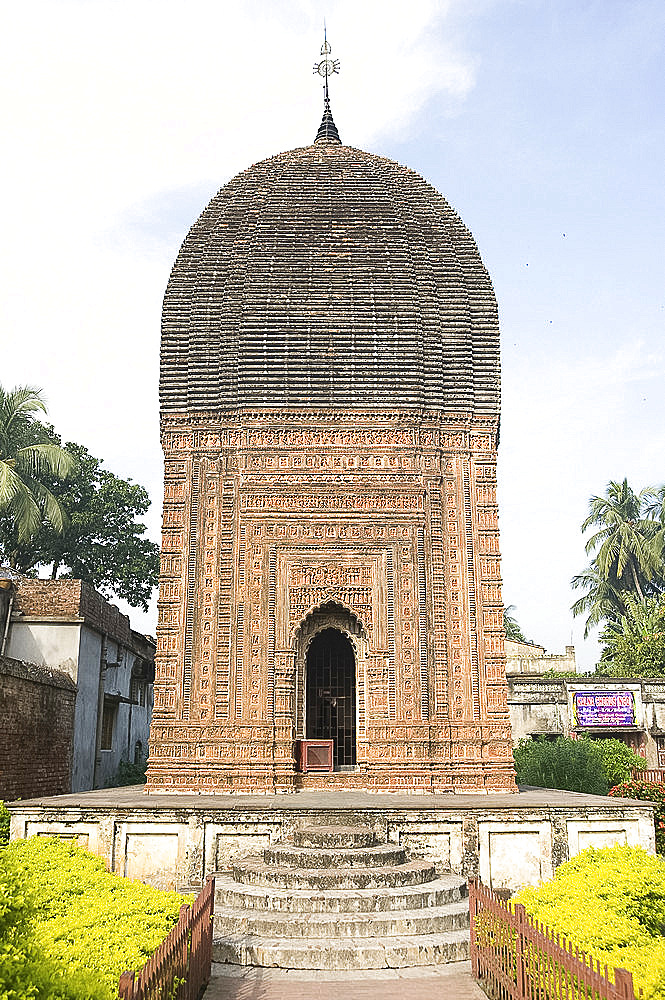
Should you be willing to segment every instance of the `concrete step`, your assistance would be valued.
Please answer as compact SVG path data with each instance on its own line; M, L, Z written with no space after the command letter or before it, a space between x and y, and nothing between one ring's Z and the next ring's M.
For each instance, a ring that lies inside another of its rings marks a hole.
M378 838L371 828L364 826L323 826L309 827L294 831L292 836L293 844L298 847L325 848L354 848L371 847L378 843Z
M442 905L460 900L466 896L466 883L456 875L443 875L427 883L390 888L346 889L337 889L330 891L259 886L242 885L226 875L216 875L216 908L238 907L252 910L307 914L312 913L371 913L408 910Z
M216 936L223 937L241 933L263 939L299 939L306 938L342 941L351 938L362 944L365 939L376 939L418 935L430 935L469 928L469 908L466 899L440 906L382 913L324 913L308 914L305 919L302 914L288 914L271 911L250 911L233 908L222 908L214 913L214 931Z
M260 939L250 935L238 934L213 938L213 961L244 965L293 969L340 970L364 970L434 965L465 960L469 957L469 930L455 930L433 935L407 935L389 938L354 940L332 940L309 938L284 940L278 939Z
M407 860L404 848L394 845L382 844L369 847L338 847L334 848L304 847L281 843L266 848L263 853L265 864L272 866L286 866L292 868L317 869L385 867L403 864Z
M413 860L400 865L369 868L302 869L298 869L269 865L261 858L248 857L232 863L232 875L235 881L250 885L261 885L297 889L317 889L321 890L342 889L383 888L421 884L433 880L435 876L434 865L425 860Z

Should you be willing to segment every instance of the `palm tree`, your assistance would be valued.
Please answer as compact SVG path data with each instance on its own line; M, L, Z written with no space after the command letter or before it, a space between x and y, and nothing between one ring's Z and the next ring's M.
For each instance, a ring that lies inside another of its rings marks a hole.
M601 575L597 567L593 563L586 569L572 578L571 584L574 589L583 589L587 591L573 603L572 610L574 616L589 613L585 624L584 637L587 638L592 628L604 621L619 622L624 608L621 592Z
M518 642L527 642L525 637L516 619L512 613L515 609L515 605L510 605L503 608L503 622L506 635L506 639Z
M603 579L619 589L633 591L642 602L645 597L645 586L655 579L663 571L659 547L656 543L658 529L653 519L643 516L643 508L654 499L654 491L647 488L636 495L624 478L622 483L609 481L604 497L592 497L590 501L590 512L582 525L582 532L595 525L601 527L586 543L585 550L587 554L594 553L593 564Z
M8 515L12 521L17 542L25 545L35 535L44 520L57 532L62 532L67 522L66 514L56 498L43 482L44 477L66 478L75 467L75 460L66 450L53 443L40 439L40 426L33 416L38 412L46 413L46 406L40 390L30 386L20 386L6 392L0 385L0 511ZM12 565L12 553L5 553Z
M658 522L662 525L665 525L665 485L661 485L660 487L651 489L647 491L649 495L644 508L644 513L646 517Z
M661 595L649 597L642 601L637 600L631 593L625 593L624 598L624 611L619 621L611 622L606 626L601 638L607 642L620 637L638 642L645 640L657 633L662 633L665 622L665 609Z

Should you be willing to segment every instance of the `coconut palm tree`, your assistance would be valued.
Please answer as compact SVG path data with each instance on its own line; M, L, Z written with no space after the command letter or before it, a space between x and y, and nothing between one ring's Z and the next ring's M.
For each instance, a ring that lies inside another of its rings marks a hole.
M588 616L585 624L584 637L587 638L591 629L605 621L615 623L620 621L624 608L621 592L611 583L603 577L593 562L587 569L572 578L571 584L574 589L587 591L573 603L572 610L575 617L587 612Z
M75 467L75 460L66 450L47 440L40 440L40 426L33 416L39 412L47 413L41 390L31 386L20 386L6 392L0 385L0 511L12 519L17 541L24 544L35 535L41 523L46 520L56 532L61 532L67 521L66 513L56 498L42 480L49 476L64 480ZM11 553L4 553L12 565Z
M619 589L633 592L640 601L644 601L646 586L662 574L662 560L660 556L660 547L657 543L658 528L654 520L643 515L643 509L654 500L654 491L647 488L636 495L624 478L622 483L609 481L604 497L592 497L590 501L590 512L582 525L583 533L593 526L601 528L586 542L585 551L593 556L593 564L602 578Z
M515 605L510 605L503 608L503 622L506 635L506 639L518 642L527 642L527 641L516 619L512 613L515 609Z

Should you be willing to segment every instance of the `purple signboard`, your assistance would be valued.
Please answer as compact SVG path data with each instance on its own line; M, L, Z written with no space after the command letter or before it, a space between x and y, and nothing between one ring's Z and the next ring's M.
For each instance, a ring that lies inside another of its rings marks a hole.
M630 691L613 691L594 690L590 691L577 691L573 693L576 720L578 726L595 726L622 727L635 725L635 711L634 694Z

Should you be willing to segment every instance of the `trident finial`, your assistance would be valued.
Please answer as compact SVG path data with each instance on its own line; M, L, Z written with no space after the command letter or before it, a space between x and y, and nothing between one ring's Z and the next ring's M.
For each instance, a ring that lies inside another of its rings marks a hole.
M324 100L326 108L329 106L329 101L328 82L329 76L339 72L339 60L330 58L331 47L327 40L327 34L325 20L324 23L324 42L319 54L324 57L319 62L314 65L313 72L318 74L324 78Z
M323 118L316 137L315 142L340 143L340 138L331 113L330 108L328 85L329 76L339 72L339 60L335 60L330 57L331 48L327 40L326 26L324 20L324 42L320 52L322 59L314 65L314 74L318 73L324 80L324 111Z

